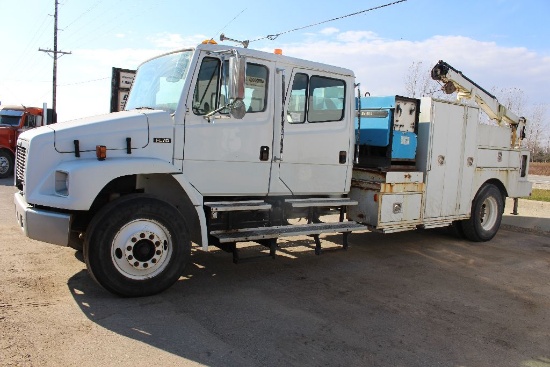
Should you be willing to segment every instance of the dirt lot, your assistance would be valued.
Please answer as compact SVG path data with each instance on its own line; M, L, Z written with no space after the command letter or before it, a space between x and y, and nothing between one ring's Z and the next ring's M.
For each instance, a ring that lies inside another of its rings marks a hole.
M11 180L0 180L0 366L13 366L332 366L550 366L550 237L502 230L493 241L480 245L454 239L443 231L420 231L389 235L361 233L351 235L349 251L328 251L315 257L311 239L304 238L281 242L278 259L236 265L232 264L230 254L194 252L192 263L178 283L160 296L136 299L117 298L99 288L88 276L78 254L73 250L28 240L20 232L13 217ZM334 248L340 243L340 236L325 236L322 245ZM256 254L260 249L252 247L243 254Z

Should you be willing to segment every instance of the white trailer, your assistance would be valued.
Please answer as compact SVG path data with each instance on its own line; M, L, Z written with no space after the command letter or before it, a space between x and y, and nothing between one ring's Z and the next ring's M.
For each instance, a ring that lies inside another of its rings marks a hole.
M239 261L238 242L255 241L269 248L270 256L275 257L278 237L305 234L314 236L317 254L321 251L320 233L343 232L345 249L349 232L370 228L387 232L426 227L444 226L458 221L467 238L478 241L489 240L498 230L505 196L518 197L531 193L527 177L528 153L521 150L521 139L509 145L510 127L499 126L486 137L488 127L477 125L477 107L433 100L397 98L394 107L363 109L354 96L354 75L351 70L269 53L206 42L195 48L176 51L150 60L139 66L125 111L38 128L21 135L17 141L15 210L18 223L29 238L82 249L90 275L107 290L123 296L142 296L162 292L178 279L190 257L192 242L206 251L213 245L232 253L235 262ZM357 116L374 116L386 124L372 133L373 140L354 124ZM325 213L339 213L337 222L321 222ZM293 218L307 218L304 224L291 224Z

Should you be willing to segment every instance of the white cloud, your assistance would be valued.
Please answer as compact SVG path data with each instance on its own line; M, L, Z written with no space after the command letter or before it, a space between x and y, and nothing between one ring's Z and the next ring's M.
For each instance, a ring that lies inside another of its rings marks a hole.
M357 42L373 40L380 39L380 38L376 33L369 31L346 31L348 32L343 32L338 34L337 37L338 40L344 42Z
M150 37L148 37L148 40L157 47L160 48L172 50L184 48L189 47L194 47L206 39L209 39L209 37L204 35L196 35L185 37L179 34L165 33L160 33Z
M320 31L319 33L326 35L329 35L334 34L339 32L339 29L334 27L329 27Z
M439 59L445 60L487 90L494 87L503 88L515 87L523 90L530 103L548 103L546 97L546 89L550 82L550 57L538 54L525 48L517 47L512 48L500 46L493 42L484 42L461 36L435 36L422 41L392 40L379 39L373 32L344 32L336 35L335 39L324 38L323 40L298 44L282 45L286 55L345 67L353 70L364 91L369 91L373 95L388 95L404 93L405 75L413 61L421 61L428 65L435 65Z
M296 44L277 44L286 55L353 69L363 92L369 91L373 95L404 94L405 75L413 61L421 61L426 65L434 65L440 59L445 60L487 90L517 87L524 91L528 104L547 103L546 90L550 82L550 56L541 55L522 47L503 47L494 42L484 42L461 36L434 36L422 41L393 40L383 39L374 33L365 31L341 32L334 28L326 28L323 35L318 33L313 37L307 37L307 42ZM143 61L169 50L195 46L207 37L203 35L184 37L178 34L164 33L151 36L148 40L152 46L138 49L74 49L72 55L61 58L58 64L59 72L57 104L60 121L108 112L110 103L110 79L113 67L134 69ZM40 105L45 101L51 104L51 58L43 57L36 70L0 83L0 97L3 103L23 103L29 105ZM272 47L264 49L271 53Z

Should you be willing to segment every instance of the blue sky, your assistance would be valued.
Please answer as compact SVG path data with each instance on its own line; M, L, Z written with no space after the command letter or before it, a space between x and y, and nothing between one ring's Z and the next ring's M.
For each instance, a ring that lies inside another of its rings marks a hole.
M535 104L547 105L546 90L550 83L550 29L547 18L550 13L550 0L465 0L461 1L409 0L402 3L283 35L273 41L263 40L251 43L250 48L266 50L281 48L286 55L333 64L353 69L363 89L374 95L403 94L406 74L411 64L420 61L428 68L442 58L487 89L520 88L527 99L523 107L527 111ZM111 67L136 68L140 62L162 52L195 45L206 37L218 39L220 32L237 39L255 39L352 13L391 2L391 0L301 2L281 0L274 2L255 2L236 0L225 2L150 0L60 0L58 49L73 53L59 58L57 104L59 121L109 112ZM0 0L0 33L2 37L2 56L0 60L0 100L2 104L51 105L52 75L52 59L37 48L53 48L53 22L54 0Z

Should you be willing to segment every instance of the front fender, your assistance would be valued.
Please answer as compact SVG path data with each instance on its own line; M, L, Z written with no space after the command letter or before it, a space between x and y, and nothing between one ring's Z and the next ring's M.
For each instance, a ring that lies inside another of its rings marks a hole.
M13 149L9 146L7 146L0 144L0 151L3 150L9 151L11 154L15 154Z
M131 158L125 157L123 158L108 158L102 162L96 159L84 159L62 162L45 177L39 185L39 189L30 193L26 193L27 201L32 204L69 210L88 210L99 193L109 182L119 177L136 174L174 174L182 172L168 162L159 159L139 157ZM68 177L68 189L66 194L56 192L56 171L67 173Z

